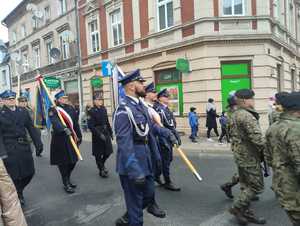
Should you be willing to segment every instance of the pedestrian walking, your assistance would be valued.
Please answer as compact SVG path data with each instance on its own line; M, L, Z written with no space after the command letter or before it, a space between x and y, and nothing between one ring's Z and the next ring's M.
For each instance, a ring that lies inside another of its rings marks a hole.
M232 113L230 123L230 129L232 137L232 148L236 165L238 169L239 181L243 185L243 189L240 190L240 194L236 197L232 206L229 211L229 212L235 216L239 223L245 225L249 222L259 224L266 224L266 219L256 216L252 210L250 210L250 203L255 196L263 192L264 184L261 163L265 145L265 141L262 135L258 120L259 120L259 115L254 108L254 97L255 93L251 90L247 89L237 90L235 94L236 99L237 109Z
M167 89L163 89L157 94L158 102L155 103L154 109L159 113L163 126L171 131L176 138L179 145L181 145L181 141L179 133L176 130L176 121L174 116L168 106L169 104L169 97L170 97L169 93ZM174 184L171 179L170 170L171 165L173 158L173 145L171 141L172 140L167 140L163 137L159 137L160 148L162 160L162 172L164 179L165 183L164 184L164 188L171 191L180 191L181 189Z
M191 107L190 110L189 115L188 113L189 124L191 128L191 133L190 138L192 142L197 143L196 139L198 130L198 128L199 125L197 113L195 112L196 108L195 107Z
M73 123L69 123L65 127L60 120L56 108L51 108L49 111L49 117L51 121L52 125L50 152L50 165L57 165L61 176L64 187L65 192L70 194L75 192L76 184L72 183L70 179L72 171L73 171L78 160L78 158L70 141L69 136L72 135L78 139L76 139L78 147L80 145L82 140L82 136L78 121L78 115L74 107L68 104L68 97L62 89L55 96L56 103L60 110L68 120Z
M300 179L300 139L299 141L300 133L300 92L295 92L290 94L286 94L282 97L280 102L283 108L283 112L279 117L278 121L272 124L266 133L267 148L266 151L266 160L273 170L273 182L272 187L280 204L286 212L294 226L300 226Z
M219 122L221 126L221 134L219 138L219 143L222 144L223 144L223 139L225 135L226 138L227 143L230 143L229 136L227 131L228 121L228 117L226 115L225 111L223 111L219 119Z
M114 125L118 149L117 154L117 171L120 177L121 185L123 189L124 193L127 210L127 213L116 221L116 226L143 226L143 209L147 207L153 202L154 192L154 183L150 144L154 142L151 141L152 137L148 135L154 127L154 125L148 113L148 110L139 98L145 96L145 89L143 85L145 80L141 77L139 70L136 70L125 76L120 82L124 87L126 95L116 110L114 117ZM147 211L155 216L155 214L148 207Z
M209 97L208 102L206 108L206 114L207 114L206 118L207 136L208 141L212 142L213 141L211 138L211 130L215 130L214 131L217 137L219 137L219 135L217 127L217 120L216 122L217 117L219 117L216 111L216 107L214 103L214 99L210 98Z
M1 110L0 115L0 129L2 133L4 146L8 156L3 161L8 172L14 183L17 190L18 196L22 205L25 205L25 201L23 192L26 186L29 184L33 177L35 172L34 164L30 144L27 135L28 133L34 144L36 149L36 155L39 157L43 150L43 145L39 134L33 123L28 111L23 108L16 106L16 93L8 89L2 96L4 100L4 105Z
M99 176L103 178L108 178L108 171L106 167L105 168L105 163L109 157L113 152L112 142L113 136L113 132L110 125L108 118L107 111L104 105L103 106L103 101L100 95L95 95L93 98L94 105L88 112L88 127L92 134L92 153L95 158L97 166L99 170Z

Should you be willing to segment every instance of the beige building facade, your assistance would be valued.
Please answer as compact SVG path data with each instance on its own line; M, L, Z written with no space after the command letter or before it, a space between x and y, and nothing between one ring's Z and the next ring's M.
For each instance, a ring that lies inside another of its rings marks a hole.
M35 89L36 84L35 79L38 73L45 77L53 76L61 80L61 88L65 89L70 96L71 101L78 106L80 102L80 89L81 85L78 73L77 47L76 40L77 33L76 24L76 8L73 0L36 0L32 1L24 0L1 22L8 28L10 46L9 51L11 55L15 53L18 57L11 60L12 76L12 81L13 89L18 90L18 76L20 76L21 86L21 92L27 91L27 93L31 99L32 104L34 103ZM58 49L60 54L55 60L51 55L50 50L54 48Z
M142 75L150 82L154 81L158 89L167 87L172 94L173 101L172 106L177 116L180 130L186 131L188 127L187 115L191 106L196 107L201 116L200 122L201 126L205 127L205 108L208 98L215 98L218 113L225 109L227 96L230 91L246 87L252 88L256 93L256 108L263 115L262 126L267 127L268 99L279 91L291 91L300 89L300 1L292 0L158 0L89 1L81 0L79 4L80 30L81 36L83 90L83 104L91 103L94 88L90 80L101 75L101 61L108 60L118 64L124 72L129 72L137 68L141 70ZM100 88L106 105L111 113L115 107L112 101L112 87L110 78L103 78L103 84ZM176 70L176 61L182 57L190 62L190 73L181 73ZM91 22L96 24L97 39L93 38L90 27ZM92 40L97 40L99 47L97 51L93 51Z

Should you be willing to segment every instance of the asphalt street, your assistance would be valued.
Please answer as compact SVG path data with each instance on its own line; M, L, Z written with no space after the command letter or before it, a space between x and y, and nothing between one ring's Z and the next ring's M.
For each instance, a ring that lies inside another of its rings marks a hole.
M85 160L78 163L73 174L73 182L77 183L79 187L76 193L68 196L63 190L60 177L57 168L49 165L49 152L46 150L42 158L35 158L36 168L36 175L25 191L25 196L27 204L24 210L29 226L77 226L81 225L94 226L113 226L116 219L125 211L123 195L117 174L115 172L115 154L111 157L108 163L108 167L110 170L110 176L107 180L99 177L95 162L91 154L91 143L85 141L80 148ZM167 213L167 217L164 219L155 218L144 211L145 226L232 226L237 225L235 221L227 211L230 206L232 201L227 199L219 188L219 185L231 177L235 170L233 161L231 155L205 154L202 153L189 156L199 171L204 180L202 183L197 182L179 157L175 157L173 164L172 173L175 183L181 186L182 192L169 192L157 186L156 192L158 203ZM267 226L291 226L285 213L279 206L270 188L271 184L270 179L266 179L265 191L260 201L253 204L253 209L268 220ZM45 145L49 144L49 140L46 140ZM233 192L237 194L238 188Z

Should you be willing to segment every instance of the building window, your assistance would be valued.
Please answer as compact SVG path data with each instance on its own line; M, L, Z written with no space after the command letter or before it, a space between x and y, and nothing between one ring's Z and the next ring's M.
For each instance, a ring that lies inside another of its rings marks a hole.
M281 64L277 64L277 90L278 92L282 92L284 89L284 81L283 72L284 74L283 68Z
M244 0L223 0L223 15L226 16L243 16L244 14Z
M69 81L65 81L64 84L64 89L66 93L68 96L69 101L75 106L79 106L79 101L78 84L78 80L73 80Z
M8 85L6 73L6 70L2 70L2 86L7 86Z
M45 23L49 22L51 17L51 15L50 6L48 6L44 8L44 13Z
M158 0L158 16L159 26L159 30L162 30L170 27L174 25L173 10L173 1L171 0Z
M61 35L60 38L60 47L63 60L64 59L68 59L69 57L69 45L68 41L67 41L65 36Z
M27 52L23 52L25 53L22 53L22 59L23 73L25 73L29 71L29 69L28 56Z
M97 20L94 20L88 23L89 31L90 45L90 49L92 53L98 52L100 50L99 41L99 34Z
M291 71L291 90L294 91L296 90L296 84L295 71L293 68Z
M25 38L26 36L26 28L24 23L21 27L21 38Z
M288 27L289 31L293 34L294 33L295 25L295 19L296 17L294 15L294 10L295 12L293 1L291 0L288 2L289 16L288 14L289 22Z
M13 31L12 34L12 43L16 43L17 39L17 36L15 31Z
M36 30L38 27L38 19L36 17L32 17L32 26L33 30Z
M67 9L66 0L59 0L60 4L60 13L61 15L65 13L66 13Z
M123 43L122 34L122 28L121 13L120 9L118 9L116 10L110 14L111 26L112 33L113 37L113 46L115 46L119 45Z
M48 64L50 64L54 63L54 59L51 57L50 52L52 48L52 41L48 41L46 44L47 54Z
M34 66L35 68L39 68L40 66L40 49L39 47L35 47L33 50L33 60Z

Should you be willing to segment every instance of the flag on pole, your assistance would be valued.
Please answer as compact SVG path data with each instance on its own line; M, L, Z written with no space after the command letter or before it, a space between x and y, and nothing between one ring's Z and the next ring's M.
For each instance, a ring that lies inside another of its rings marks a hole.
M39 84L38 85L36 89L36 103L34 117L34 123L37 128L45 128L50 129L51 125L51 122L48 115L49 109L53 106L50 98L47 92L44 87Z
M123 87L118 81L124 77L125 75L124 73L118 65L115 65L114 69L113 70L113 86L114 100L115 106L119 106L118 105L121 99L125 97L125 91Z

